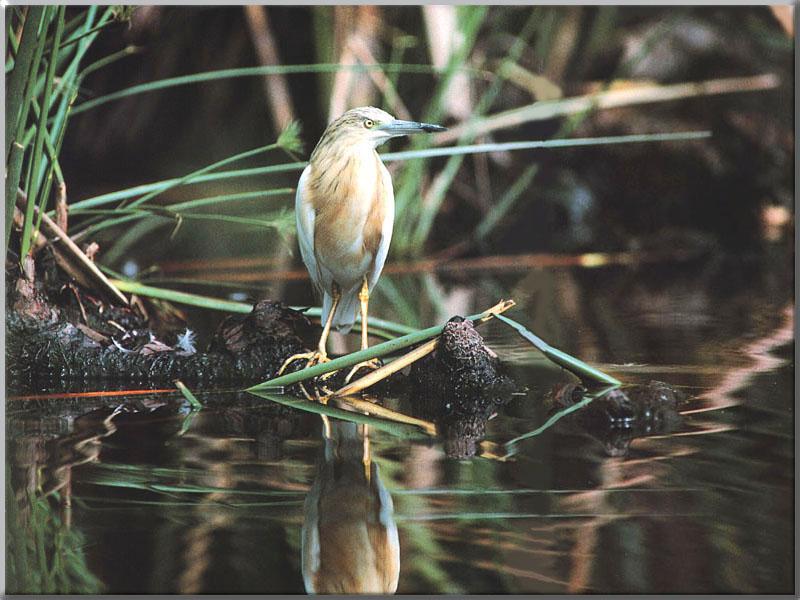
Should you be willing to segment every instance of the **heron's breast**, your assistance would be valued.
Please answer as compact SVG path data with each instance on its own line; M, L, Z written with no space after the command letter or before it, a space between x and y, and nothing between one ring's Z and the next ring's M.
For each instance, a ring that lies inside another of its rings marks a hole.
M314 249L318 258L324 262L345 265L366 270L376 254L381 238L382 223L387 213L386 191L377 156L373 152L371 156L351 156L336 163L332 162L324 163L313 168L311 181L309 185L310 197L315 213Z

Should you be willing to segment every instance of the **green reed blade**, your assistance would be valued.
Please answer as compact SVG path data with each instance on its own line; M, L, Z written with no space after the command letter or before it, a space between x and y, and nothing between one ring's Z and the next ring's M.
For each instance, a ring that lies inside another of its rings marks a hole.
M120 279L113 279L112 282L119 290L141 296L165 300L181 304L214 310L243 314L248 314L252 312L252 304L228 300L168 289L151 286L135 281ZM417 331L412 328L398 323L370 316L368 321L371 333L375 328L396 334L404 335ZM321 317L321 307L290 307L308 316L313 317ZM356 329L360 328L357 322Z
M41 111L32 152L30 177L26 191L27 202L21 240L20 259L23 260L28 253L32 242L32 237L34 211L39 195L48 192L40 178L39 170L44 150L44 138L49 134L47 130L47 115L54 83L56 61L51 59L48 64L45 74L44 90L42 94ZM60 42L64 27L65 6L57 7L54 39L56 43Z
M315 365L296 372L290 373L248 388L244 391L274 390L282 389L299 382L330 372L350 367L373 358L386 356L413 345L426 341L439 335L444 328L444 324L431 327L334 359L328 362ZM482 320L496 314L497 306L492 309L464 318L473 322Z
M358 72L373 70L396 71L405 73L434 74L439 72L437 68L424 64L368 64L344 65L337 63L321 63L317 64L287 65L274 65L216 70L164 79L133 86L84 102L75 107L75 114L81 113L106 103L139 94L180 86L240 77L261 77L266 75L287 74L330 73L346 70ZM459 70L468 74L484 76L483 72L473 69L461 67Z
M713 134L709 131L691 131L685 132L646 134L639 134L590 138L579 138L533 141L524 141L500 143L468 145L442 148L433 148L392 153L389 160L407 160L469 154L488 153L517 150L579 147L632 143L660 142L671 141L689 141L709 138Z
M149 193L162 187L171 186L180 182L182 178L174 178L145 184L144 184L82 200L71 204L71 210L77 210L85 208L91 208ZM213 173L207 173L193 178L191 182L186 182L182 185L205 183L205 182L273 174L287 172L300 171L308 164L304 162L291 163L261 167L243 169Z
M510 440L503 445L506 452L506 457L512 456L516 453L518 444L523 441L539 435L551 427L558 421L564 417L583 408L596 399L620 387L620 384L613 384L585 395L580 401L554 414L546 420L544 424L534 430L519 436Z
M218 161L191 172L183 176L173 183L168 184L153 190L132 202L129 206L134 207L140 205L177 186L186 184L193 181L199 176L231 163L274 150L280 147L278 143L273 143L245 151Z
M24 147L15 141L12 145L7 170L5 192L6 196L5 217L5 243L7 249L9 244L19 183L25 154Z
M579 377L587 385L592 382L608 385L622 385L619 380L558 349L551 346L532 332L519 323L498 313L497 318L511 327L553 362Z
M191 407L192 411L198 411L204 408L202 404L185 384L179 380L176 380L175 383L178 389L187 401Z
M12 140L20 122L20 114L28 85L32 90L33 84L29 77L34 57L38 48L37 41L45 6L29 6L23 27L20 43L14 66L7 80L6 99L6 130L5 157L9 156Z

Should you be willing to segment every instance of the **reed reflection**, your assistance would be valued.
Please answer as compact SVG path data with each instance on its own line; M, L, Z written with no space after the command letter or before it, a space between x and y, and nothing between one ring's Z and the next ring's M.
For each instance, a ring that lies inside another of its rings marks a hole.
M397 528L394 520L392 499L380 478L378 465L371 460L368 426L323 417L324 448L317 465L316 476L305 501L301 548L303 581L307 592L343 594L367 593L378 594L394 593L398 586L400 549Z

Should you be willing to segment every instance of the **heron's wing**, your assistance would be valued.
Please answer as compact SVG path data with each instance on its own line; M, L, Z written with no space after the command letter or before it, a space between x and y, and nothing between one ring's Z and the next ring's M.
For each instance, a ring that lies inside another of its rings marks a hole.
M394 215L394 200L393 187L391 177L388 171L384 165L380 162L380 171L383 178L383 186L385 209L381 232L381 238L369 276L368 284L370 290L374 287L382 271L387 257L393 231Z
M295 206L297 229L297 236L303 261L317 290L322 291L322 277L314 250L315 211L311 201L307 185L311 166L306 166L299 180L296 195Z

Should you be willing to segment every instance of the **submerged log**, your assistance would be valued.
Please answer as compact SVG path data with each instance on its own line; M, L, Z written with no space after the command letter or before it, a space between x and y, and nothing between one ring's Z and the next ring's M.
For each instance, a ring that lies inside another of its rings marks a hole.
M570 428L576 426L599 441L609 456L626 456L632 442L637 438L669 433L679 428L683 422L679 411L687 402L687 396L681 391L663 382L651 381L642 385L630 385L612 390L594 400L581 410L565 418L563 427ZM583 399L587 390L578 384L570 383L555 387L543 400L551 413L570 407Z
M108 304L77 286L40 273L39 279L20 274L22 284L9 286L13 290L7 321L7 372L11 389L15 392L96 389L108 387L172 387L176 378L191 386L233 385L239 389L273 378L287 357L314 347L320 330L301 313L278 302L264 300L255 304L250 314L231 316L223 320L210 342L201 351L192 331L161 326L154 311L145 311L137 301L123 307ZM412 410L420 417L435 421L445 440L446 454L461 458L475 455L477 444L485 435L486 423L510 398L515 384L500 371L498 358L486 346L471 322L455 316L445 327L435 353L414 365L408 377L399 373L374 388L379 394L404 395L411 399ZM346 373L342 371L325 382L325 386L340 386ZM296 385L287 391L300 393Z
M286 357L304 350L307 345L301 336L304 329L311 329L311 323L301 314L278 302L262 301L255 305L251 314L241 318L231 317L223 322L206 352L198 351L191 330L175 336L175 342L168 343L158 338L150 329L141 327L122 330L116 335L108 335L86 325L59 318L50 323L32 322L12 310L7 319L7 368L10 380L15 387L41 387L43 382L51 382L59 387L111 381L124 384L161 385L180 379L186 383L198 385L234 382L241 384L269 379L274 375Z

